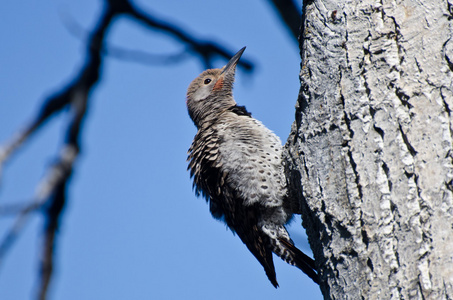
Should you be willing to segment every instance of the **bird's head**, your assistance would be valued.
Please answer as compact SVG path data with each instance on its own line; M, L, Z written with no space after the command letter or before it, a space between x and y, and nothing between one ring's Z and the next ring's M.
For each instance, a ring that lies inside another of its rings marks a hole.
M220 69L210 69L205 71L192 81L188 88L187 95L187 105L189 114L197 127L198 127L204 122L215 118L217 114L221 113L226 109L236 104L232 92L235 75L236 66L241 56L245 49L245 47L236 53L224 67Z

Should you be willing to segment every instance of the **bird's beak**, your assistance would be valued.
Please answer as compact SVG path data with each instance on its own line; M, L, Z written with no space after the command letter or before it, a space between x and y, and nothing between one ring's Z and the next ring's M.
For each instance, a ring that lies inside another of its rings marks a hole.
M229 73L232 71L233 71L233 75L238 62L246 48L247 47L244 47L238 51L229 61L224 67L221 73L222 74Z

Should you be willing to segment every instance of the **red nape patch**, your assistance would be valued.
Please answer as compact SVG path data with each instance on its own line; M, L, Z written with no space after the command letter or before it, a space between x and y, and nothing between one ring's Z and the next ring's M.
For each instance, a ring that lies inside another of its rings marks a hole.
M221 90L223 86L223 84L224 78L222 77L220 77L216 83L213 88L214 91L219 90Z

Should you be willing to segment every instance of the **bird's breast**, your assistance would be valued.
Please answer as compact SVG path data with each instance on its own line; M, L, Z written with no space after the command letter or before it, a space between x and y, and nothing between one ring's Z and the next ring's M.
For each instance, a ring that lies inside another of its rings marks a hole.
M230 122L221 124L218 128L219 135L221 143L219 145L219 158L224 172L228 174L227 183L235 188L244 200L246 205L251 205L258 202L263 205L272 207L281 206L284 197L286 193L286 184L282 161L282 148L280 140L277 136L258 121L252 118L246 116L237 118L237 122Z

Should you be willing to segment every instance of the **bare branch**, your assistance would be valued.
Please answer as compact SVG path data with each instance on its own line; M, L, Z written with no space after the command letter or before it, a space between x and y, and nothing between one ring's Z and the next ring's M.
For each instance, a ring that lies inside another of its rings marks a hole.
M40 282L38 292L38 299L45 299L46 297L53 270L54 262L54 250L56 243L56 236L62 212L65 205L66 195L66 189L68 181L67 178L57 186L50 206L46 211L46 222L44 232L44 237L43 248L40 265Z
M118 2L124 2L120 7L127 14L141 22L147 27L163 31L185 45L184 49L174 54L154 54L139 50L128 49L108 44L104 45L103 53L118 59L153 65L165 65L177 63L189 58L192 55L198 56L203 64L203 68L212 68L213 58L218 56L228 60L234 55L235 51L230 51L218 44L211 41L206 41L197 39L175 25L165 22L145 13L131 5L128 0ZM80 24L65 11L60 8L60 14L62 22L71 34L78 38L83 39L87 36L86 31ZM238 64L243 70L248 72L253 70L253 64L246 59L242 59Z
M293 0L268 0L275 8L278 13L280 18L289 30L292 36L297 43L300 34L301 18L301 11ZM302 1L305 2L307 1Z
M181 42L187 46L190 53L199 57L203 63L205 68L212 68L213 64L213 58L217 56L224 58L225 60L229 60L235 53L234 51L230 51L221 46L216 43L209 41L200 40L193 37L181 28L158 19L130 5L126 13L141 22L148 27L149 27L163 31ZM238 64L244 71L251 71L253 68L253 64L249 61L245 59L242 59Z
M182 62L184 60L191 58L191 56L185 48L180 51L173 54L155 54L140 50L133 49L129 49L109 44L105 44L103 50L103 54L121 60L151 65L168 65ZM75 37L81 40L85 40L88 34L87 30L73 18L69 12L62 8L59 9L60 18L63 24L68 31L70 33Z
M58 229L61 216L66 200L66 192L67 184L72 173L74 163L77 157L81 147L80 142L80 135L89 97L89 93L99 79L100 69L102 65L102 57L101 52L103 41L106 33L115 15L119 12L112 10L112 6L107 6L102 15L99 22L90 36L89 42L86 51L86 63L82 69L78 78L72 83L68 87L61 95L61 102L70 105L72 118L66 132L66 141L59 160L55 165L48 177L48 181L42 187L39 192L43 196L49 198L48 208L45 213L46 221L45 228L43 249L40 267L40 281L38 293L38 299L45 299L52 274L53 268L53 256L56 240L56 232Z

